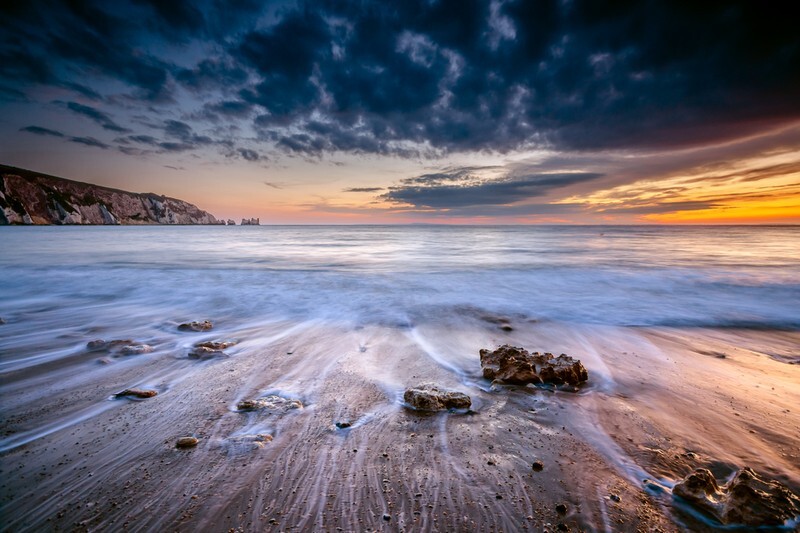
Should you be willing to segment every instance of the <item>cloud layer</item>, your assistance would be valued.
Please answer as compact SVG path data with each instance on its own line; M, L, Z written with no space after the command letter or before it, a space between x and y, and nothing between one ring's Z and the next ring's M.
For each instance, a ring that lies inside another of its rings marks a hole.
M688 146L739 136L800 118L800 43L793 20L781 11L748 2L708 3L562 1L472 1L261 3L248 0L84 2L33 1L4 7L0 35L0 95L6 100L30 99L36 87L55 87L75 97L57 104L95 123L104 132L128 135L96 142L131 153L187 151L213 147L228 156L259 163L266 150L313 157L333 152L420 156L488 150L502 153L537 146L573 150ZM498 184L491 194L512 195L536 185ZM25 130L54 129L45 123L30 123ZM120 121L120 116L140 116L138 124Z

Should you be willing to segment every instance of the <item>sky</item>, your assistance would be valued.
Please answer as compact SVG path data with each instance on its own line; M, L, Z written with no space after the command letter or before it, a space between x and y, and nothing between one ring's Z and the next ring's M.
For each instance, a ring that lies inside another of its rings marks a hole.
M251 0L11 1L0 6L0 163L135 192L153 192L187 200L221 218L260 217L262 224L371 223L565 224L800 224L800 31L783 2L720 2L472 0L265 2Z

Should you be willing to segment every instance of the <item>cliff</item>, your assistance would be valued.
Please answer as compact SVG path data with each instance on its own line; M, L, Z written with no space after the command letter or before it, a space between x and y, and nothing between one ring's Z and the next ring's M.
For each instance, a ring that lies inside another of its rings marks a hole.
M60 178L0 164L0 225L17 224L57 225L72 224L220 224L214 216L185 201L149 193L134 193Z

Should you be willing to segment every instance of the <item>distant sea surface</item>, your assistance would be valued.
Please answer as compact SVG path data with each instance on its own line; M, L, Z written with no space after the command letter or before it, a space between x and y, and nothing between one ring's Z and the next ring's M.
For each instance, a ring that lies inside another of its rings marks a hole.
M30 334L84 329L90 326L131 325L163 320L224 319L240 322L271 320L326 320L346 323L411 327L424 321L457 320L460 315L480 313L587 324L800 328L800 227L756 227L392 226L180 226L119 227L0 227L0 316Z

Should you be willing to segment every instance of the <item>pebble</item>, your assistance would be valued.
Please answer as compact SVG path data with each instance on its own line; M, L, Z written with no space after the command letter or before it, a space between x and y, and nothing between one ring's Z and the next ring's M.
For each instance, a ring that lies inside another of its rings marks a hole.
M342 429L348 428L351 427L351 423L349 422L336 422L335 424L337 428Z
M383 514L383 520L388 521L392 520L391 519L391 516L388 514Z
M612 501L619 502L621 501L621 499L619 495L612 493L609 497Z
M114 395L118 398L128 396L132 396L138 398L150 398L156 396L158 393L154 390L133 388L131 389L126 389Z
M532 463L532 470L536 472L538 472L542 471L544 466L542 461L536 461Z
M566 514L567 512L567 507L565 504L561 503L556 505L556 512L562 515Z
M177 448L190 448L196 446L199 442L197 438L189 436L190 437L182 437L177 440L176 445Z

